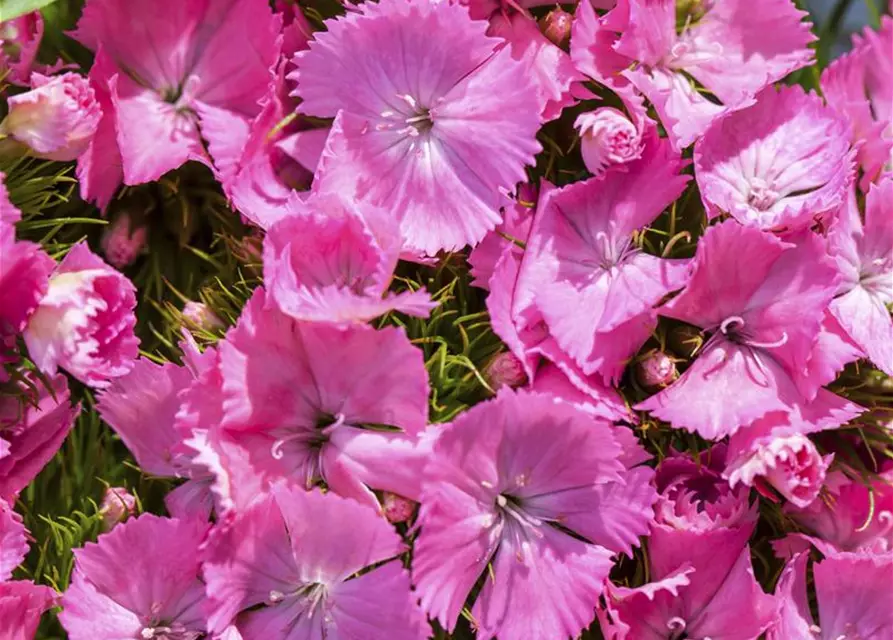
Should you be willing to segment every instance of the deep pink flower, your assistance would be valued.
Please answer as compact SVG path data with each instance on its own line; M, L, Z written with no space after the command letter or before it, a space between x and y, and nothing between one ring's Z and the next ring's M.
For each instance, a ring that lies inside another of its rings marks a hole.
M197 520L182 520L161 518L151 514L145 514L119 525L110 532L74 551L75 565L70 586L63 596L63 610L58 616L71 640L105 640L165 638L183 640L201 637L207 631L203 585L199 579L200 559L199 550L206 537L209 525Z
M502 41L485 35L487 23L471 20L465 7L445 2L389 0L361 5L355 13L327 22L328 31L317 34L308 51L297 53L295 78L303 114L331 118L343 110L337 160L324 178L343 194L369 199L397 216L409 248L432 255L441 249L455 249L478 241L501 220L498 213L506 193L525 178L524 168L541 148L535 137L540 124L540 100L526 65L513 60L508 48L493 54Z
M136 321L134 310L136 303L134 286L125 276L105 263L82 242L71 249L50 278L47 292L28 322L24 335L30 357L43 372L53 375L60 366L83 383L100 388L108 385L111 378L119 377L129 372L137 355L139 341L134 332Z
M314 194L304 201L293 200L290 214L273 225L264 238L264 281L270 300L289 316L301 320L345 323L366 321L393 310L426 318L434 304L425 290L396 294L386 293L402 248L399 226L389 213L372 206L344 202L336 196Z
M308 489L323 480L331 491L379 507L371 489L388 490L416 500L421 452L417 452L417 437L427 424L427 377L421 352L410 343L402 329L390 327L378 331L360 323L342 329L328 324L295 321L268 304L261 288L249 301L237 325L219 345L222 416L210 429L209 443L218 449L218 463L226 474L255 476L265 487L282 478Z
M642 467L627 471L620 460L621 447L612 434L612 426L548 395L503 389L495 399L479 403L441 431L425 474L418 522L421 529L413 557L413 574L424 610L448 629L452 629L471 589L482 575L486 578L471 612L481 637L497 636L504 639L575 637L590 622L614 553L630 553L650 521L655 494L649 482L653 472Z
M810 233L801 236L797 245L785 242L766 232L727 221L709 228L698 244L690 282L681 294L660 308L659 313L714 332L695 360L674 384L638 405L637 409L651 411L656 417L711 439L729 435L772 411L798 414L804 433L838 426L858 414L860 408L821 388L825 378L808 375L808 365L821 329L823 314L837 287L836 274L818 237Z
M0 584L10 579L14 569L18 567L25 558L29 547L27 538L28 534L20 515L15 512L12 505L0 498ZM4 441L0 440L0 461L4 456L3 445Z
M30 640L35 637L41 616L48 610L57 604L58 594L51 588L28 581L7 581L0 583L0 637L11 640Z
M716 117L749 104L763 88L813 61L813 53L807 46L815 39L810 30L811 24L802 20L806 15L789 0L725 0L701 4L703 15L686 23L679 34L676 27L676 3L672 0L620 0L608 14L598 18L589 2L581 2L577 11L572 42L572 55L580 71L613 89L622 91L631 84L653 104L674 146L686 147L696 140ZM719 104L701 94L690 78L711 92Z
M662 259L642 252L633 246L632 234L652 222L682 191L689 178L678 174L684 164L670 146L654 137L649 142L642 158L625 165L625 170L608 172L598 177L556 189L543 186L532 229L523 256L518 285L523 288L560 348L570 356L586 374L599 373L607 383L618 381L627 361L647 339L656 322L652 306L668 293L683 286L687 278L688 261Z
M893 110L889 98L893 93L893 18L883 15L879 31L866 28L861 36L857 33L853 37L854 47L852 51L834 60L823 72L821 78L822 92L830 106L845 115L852 125L852 142L858 146L858 158L863 174L860 184L863 191L867 191L871 182L881 175L885 167L891 168L891 151L893 147Z
M818 96L806 93L800 86L779 89L769 88L759 94L753 106L730 114L714 122L695 146L695 171L705 207L712 218L727 213L743 224L777 232L792 232L808 227L835 212L843 202L853 176L853 165L849 139L849 124L845 118L823 104Z
M125 184L136 184L152 181L189 160L207 161L201 138L206 140L214 158L218 150L246 139L250 120L259 112L258 98L263 94L279 51L279 23L265 0L245 0L233 3L229 0L164 0L160 2L134 4L123 0L88 0L73 37L99 55L106 56L108 88L114 110L114 127L109 128L116 144L103 141L110 156L120 150ZM93 163L108 161L108 157L93 158Z
M893 321L887 308L893 301L893 177L887 176L871 186L866 199L864 223L859 214L855 193L851 193L846 206L840 209L836 223L829 233L829 251L836 260L841 279L837 294L831 304L830 311L844 330L876 366L889 375L893 375Z
M65 73L59 76L49 77L34 73L31 79L32 90L8 98L9 113L0 125L0 134L4 134L29 148L34 155L52 160L65 161L74 160L86 150L97 129L101 116L101 108L87 79L75 73Z
M411 593L409 575L397 558L407 549L388 523L368 507L339 496L277 485L270 494L236 519L231 526L212 535L203 570L211 613L209 619L212 630L220 632L233 623L245 640L325 638L392 638L396 640L422 640L428 637L429 628Z
M19 492L25 488L54 456L71 429L80 410L80 405L72 407L66 377L59 375L50 378L51 390L46 389L43 382L31 375L29 380L35 392L22 388L18 394L3 397L0 403L0 500L14 501ZM29 402L23 406L21 401L24 396Z
M28 84L44 32L44 23L40 11L34 11L12 19L3 21L0 25L0 76L4 76L4 81L20 85Z
M808 552L794 557L785 568L776 590L780 606L780 621L768 631L767 640L786 640L796 638L827 640L885 638L893 636L893 609L889 606L890 577L893 573L893 554L881 559L851 554L833 555L813 564L812 568L819 624L813 622L807 592L807 574Z
M612 107L602 107L590 112L586 112L577 117L575 125L579 132L582 158L587 169L595 176L600 176L609 166L628 163L641 157L644 147L642 120L638 126L619 110Z

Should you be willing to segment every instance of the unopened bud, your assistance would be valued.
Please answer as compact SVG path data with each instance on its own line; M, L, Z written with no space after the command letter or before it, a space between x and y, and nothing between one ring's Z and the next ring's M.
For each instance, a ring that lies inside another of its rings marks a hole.
M188 301L184 306L182 312L183 319L188 323L200 329L210 331L221 329L225 326L222 320L204 303L195 301Z
M663 352L658 350L653 350L636 362L635 373L637 381L647 390L659 389L672 383L678 376L676 365L673 359Z
M575 123L581 138L581 153L586 167L593 175L598 176L610 166L629 162L640 157L643 149L643 145L641 132L631 120L619 110L609 107L603 107L591 112L580 114Z
M516 388L524 385L527 381L527 377L522 363L515 355L510 352L503 352L498 354L486 365L484 373L485 378L494 392L504 387Z
M115 525L124 520L133 513L136 507L136 498L124 488L120 487L108 487L105 493L101 504L100 511L103 517L103 529L107 531L111 530Z
M104 232L100 242L102 250L109 264L120 269L132 264L144 247L147 240L147 230L145 226L139 225L134 225L131 216L125 213L118 216Z
M392 523L397 523L406 522L411 519L415 509L416 503L399 495L385 491L382 495L382 510L387 520Z
M545 37L558 46L561 47L567 44L570 38L573 19L573 15L565 11L560 8L556 8L549 12L540 22L540 27Z

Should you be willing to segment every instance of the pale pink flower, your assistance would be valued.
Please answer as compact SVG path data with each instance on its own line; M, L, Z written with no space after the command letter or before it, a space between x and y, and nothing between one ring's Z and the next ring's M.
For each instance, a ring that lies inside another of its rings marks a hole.
M36 635L41 616L47 611L57 604L59 596L54 590L47 586L37 585L29 581L7 581L0 583L0 637L11 640L32 640Z
M808 375L808 366L821 331L823 315L837 287L837 275L818 237L810 233L800 236L798 245L782 241L772 234L729 221L710 227L698 244L690 282L683 292L659 309L659 313L700 327L713 333L691 365L673 385L637 405L637 409L650 411L657 417L711 439L729 435L773 411L796 414L804 433L838 426L861 412L861 408L823 389L825 376Z
M107 531L111 530L116 525L125 520L136 511L136 499L125 487L107 487L100 506L100 512L103 517L103 529Z
M17 496L38 474L57 452L71 429L80 410L80 405L72 407L66 378L61 375L49 377L50 389L46 388L43 382L29 374L30 389L23 386L17 395L3 396L0 402L0 500L14 501ZM27 403L23 405L21 396L27 397Z
M410 577L398 558L407 548L387 522L368 507L336 495L275 486L271 494L235 519L231 526L213 532L203 568L209 602L211 628L218 633L233 623L244 640L327 638L385 638L397 640L424 640L430 631L410 589Z
M74 551L75 566L70 585L64 595L59 619L71 640L119 640L123 638L184 640L202 637L207 630L203 585L199 578L201 546L205 540L210 525L197 520L166 519L150 514L145 514L118 525L110 532Z
M71 249L50 278L47 292L25 327L24 336L30 357L43 372L53 375L60 366L83 383L100 388L108 385L111 378L119 377L129 372L137 355L139 341L134 332L136 321L134 310L136 303L134 286L125 276L105 263L82 242Z
M875 365L889 375L893 375L893 323L887 305L893 303L893 177L887 176L870 186L866 200L864 223L860 216L854 192L851 192L847 203L839 212L837 221L829 233L829 251L836 261L841 277L837 295L831 304L830 311L848 336L858 345Z
M822 103L818 96L806 93L800 86L779 89L769 88L759 94L753 106L727 115L713 123L695 146L695 170L703 201L711 218L728 213L742 224L776 232L791 232L806 228L835 213L844 202L854 171L850 146L850 126L846 119Z
M395 294L387 291L402 248L399 226L389 213L372 206L345 202L333 195L314 194L303 201L293 200L289 215L275 223L268 231L264 240L264 281L271 301L287 314L296 319L340 323L363 322L394 310L415 316L427 317L434 304L425 290Z
M229 157L228 146L244 144L251 119L259 113L258 101L269 81L269 71L279 56L279 23L265 0L223 0L191 1L169 0L134 4L125 0L88 0L73 37L96 53L103 72L94 76L97 81L106 83L113 111L102 137L97 136L86 171L101 175L102 167L121 163L124 184L151 182L190 159L209 163L201 142L206 139L212 157ZM91 186L97 198L115 188L105 184Z
M861 36L857 33L853 37L854 47L852 51L834 60L823 72L821 78L822 92L830 106L845 115L852 126L852 141L858 148L858 160L863 172L860 184L863 191L868 191L870 183L883 173L885 167L889 169L893 168L893 109L890 98L893 93L893 18L883 15L879 31L866 28Z
M445 2L412 2L408 0L385 0L379 3L366 3L343 18L327 21L327 31L318 33L307 51L297 53L295 79L302 102L298 111L317 117L334 117L342 110L336 161L331 164L324 179L332 190L370 200L391 212L399 221L409 248L431 255L442 249L455 249L478 242L500 221L499 210L505 194L526 177L524 170L541 148L534 135L541 124L539 98L527 65L514 61L508 48L493 54L502 42L485 34L487 23L471 20L465 7Z
M618 381L627 362L648 338L657 320L652 308L668 293L683 286L688 276L688 261L666 260L643 252L633 245L633 234L653 221L684 189L690 177L679 174L684 163L668 144L654 137L649 141L644 156L626 165L624 171L609 171L600 176L558 189L543 186L532 229L523 256L518 283L558 344L586 374L600 374L607 384Z
M676 2L672 0L620 0L608 14L598 17L589 2L581 2L577 10L572 41L572 55L580 71L613 89L622 92L633 86L652 102L675 148L683 148L694 142L719 115L748 105L763 88L813 61L813 52L807 47L815 38L810 32L811 23L802 21L807 13L797 9L791 0L727 0L705 3L702 17L684 25L678 34L676 26ZM700 94L690 77L715 96L719 104Z
M128 266L135 261L147 243L148 231L146 226L134 223L133 218L126 213L118 215L114 220L104 231L100 243L103 253L110 264L114 267L120 269Z
M48 159L62 161L74 160L85 152L97 129L101 116L101 108L87 79L75 73L66 73L52 78L35 73L31 79L32 90L8 98L9 113L0 125L0 134L4 134L29 148L37 156Z
M12 506L0 497L0 584L10 579L14 570L22 563L28 551L28 533L22 521L21 516L14 511ZM0 462L5 455L0 447ZM4 441L0 441L1 448Z
M873 639L893 637L893 609L890 605L890 577L893 573L893 555L878 558L849 554L832 555L811 565L817 610L819 618L814 623L807 592L807 575L808 553L801 553L790 560L781 577L776 592L780 604L779 621L768 631L767 640L809 639L814 640Z
M613 165L624 164L641 157L644 146L642 127L635 124L619 110L611 107L602 107L590 112L583 113L575 120L575 126L579 132L581 152L585 166L595 176L599 176L609 167Z
M627 470L619 459L622 448L612 435L612 426L548 395L504 390L494 399L478 404L444 428L437 439L424 478L419 519L420 532L413 556L413 574L423 609L451 631L469 593L481 577L484 585L470 611L481 638L496 635L501 639L575 637L589 624L616 552L630 554L651 520L655 493L649 482L653 472L643 467Z

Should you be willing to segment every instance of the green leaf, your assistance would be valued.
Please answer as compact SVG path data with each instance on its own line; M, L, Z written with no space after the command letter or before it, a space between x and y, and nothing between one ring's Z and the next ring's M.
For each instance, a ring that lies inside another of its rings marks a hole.
M0 0L0 22L7 21L28 13L38 10L55 2L55 0Z

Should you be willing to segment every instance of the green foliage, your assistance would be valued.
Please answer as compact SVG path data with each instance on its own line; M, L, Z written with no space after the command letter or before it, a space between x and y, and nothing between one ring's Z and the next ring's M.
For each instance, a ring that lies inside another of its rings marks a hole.
M30 12L42 9L47 6L52 4L57 0L0 0L0 22L10 20Z

